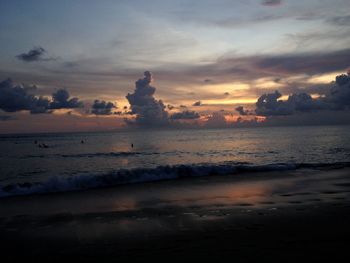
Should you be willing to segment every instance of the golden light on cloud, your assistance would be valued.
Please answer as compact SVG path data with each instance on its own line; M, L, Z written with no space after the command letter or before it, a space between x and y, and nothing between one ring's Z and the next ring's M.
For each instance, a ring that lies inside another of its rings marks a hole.
M276 89L280 88L284 86L284 84L280 83L277 82L270 78L260 78L262 79L258 79L253 82L253 86L260 87L265 89L268 88L272 88Z
M239 98L235 99L221 99L203 100L202 103L204 105L206 104L211 105L221 105L238 104L249 104L256 103L257 98Z
M73 109L56 109L51 113L54 115L68 115L66 114L77 116L84 116L81 113Z
M314 76L307 80L307 83L314 84L326 84L330 83L335 80L336 76L339 75L343 74L343 72L334 72L330 73L319 75Z

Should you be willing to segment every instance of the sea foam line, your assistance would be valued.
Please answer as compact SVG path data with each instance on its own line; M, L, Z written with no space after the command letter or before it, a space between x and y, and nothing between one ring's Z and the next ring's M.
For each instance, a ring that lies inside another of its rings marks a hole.
M121 169L105 174L76 175L69 177L62 177L54 176L43 182L10 184L4 186L0 186L0 197L19 195L73 191L91 189L126 184L166 180L181 178L202 176L223 175L231 175L239 173L250 172L276 171L293 170L301 168L310 168L314 169L328 167L328 168L337 167L350 167L350 162L326 163L280 163L260 165L254 165L247 163L228 162L221 164L200 164L188 165L160 166L153 168L144 169L140 168L136 169Z

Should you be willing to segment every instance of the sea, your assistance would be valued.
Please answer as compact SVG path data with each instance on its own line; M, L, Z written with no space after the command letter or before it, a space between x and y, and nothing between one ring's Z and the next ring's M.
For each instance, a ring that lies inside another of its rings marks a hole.
M302 127L271 127L249 128L171 130L143 129L128 131L76 133L0 135L0 197L41 193L72 191L126 184L163 180L176 180L188 177L224 175L231 176L242 174L249 176L250 172L304 169L326 169L346 167L350 166L350 126L304 126Z

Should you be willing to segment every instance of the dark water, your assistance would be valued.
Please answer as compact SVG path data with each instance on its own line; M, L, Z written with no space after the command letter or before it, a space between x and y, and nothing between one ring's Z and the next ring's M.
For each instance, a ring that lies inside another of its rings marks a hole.
M0 137L0 195L71 190L110 185L121 183L128 183L175 178L183 176L195 176L215 174L231 174L242 171L251 170L261 170L296 169L300 167L338 165L343 165L347 166L350 161L350 126L315 126L311 127L278 127L246 129L184 130L161 131L153 130L143 130L131 132L29 135L17 136L4 135ZM38 144L47 144L48 148L38 148Z

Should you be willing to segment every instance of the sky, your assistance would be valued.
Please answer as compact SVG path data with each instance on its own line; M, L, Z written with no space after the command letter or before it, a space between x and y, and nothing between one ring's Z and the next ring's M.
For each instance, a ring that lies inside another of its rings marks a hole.
M184 1L156 0L144 1L132 0L107 1L77 0L48 1L0 0L0 133L113 130L126 128L169 127L175 128L318 124L349 124L350 84L348 73L350 66L350 0L310 0L306 1L290 0L191 0Z

